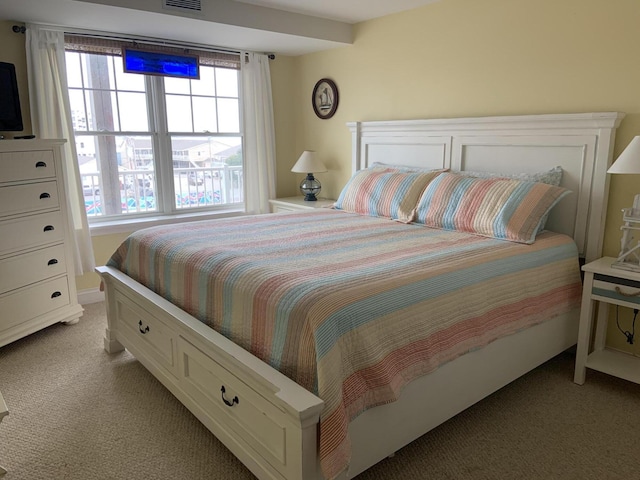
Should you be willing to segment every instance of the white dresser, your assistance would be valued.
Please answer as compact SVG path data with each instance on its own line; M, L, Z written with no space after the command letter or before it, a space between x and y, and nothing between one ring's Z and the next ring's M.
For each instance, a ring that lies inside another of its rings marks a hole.
M69 243L70 231L68 222L64 180L62 174L63 140L0 140L0 347L57 322L76 323L83 311L77 301L73 256Z

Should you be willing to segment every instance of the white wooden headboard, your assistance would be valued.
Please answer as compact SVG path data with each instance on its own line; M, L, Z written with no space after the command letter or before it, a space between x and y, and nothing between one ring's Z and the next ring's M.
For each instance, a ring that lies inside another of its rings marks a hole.
M347 124L352 133L352 171L368 167L375 162L430 168L449 168L455 171L465 170L510 173L530 173L548 170L556 166L563 166L562 185L574 192L553 209L547 225L547 229L572 235L582 256L589 262L601 256L609 183L606 171L611 163L616 129L624 117L624 113L597 113L483 117L393 121L351 122Z

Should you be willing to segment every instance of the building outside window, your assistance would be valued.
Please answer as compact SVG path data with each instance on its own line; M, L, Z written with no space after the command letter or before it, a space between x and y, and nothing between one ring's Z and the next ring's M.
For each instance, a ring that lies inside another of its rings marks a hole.
M192 79L124 73L119 42L66 36L66 62L69 98L86 211L91 223L107 220L218 210L235 206L242 210L244 205L243 138L241 114L239 55L203 51L200 57L200 79Z

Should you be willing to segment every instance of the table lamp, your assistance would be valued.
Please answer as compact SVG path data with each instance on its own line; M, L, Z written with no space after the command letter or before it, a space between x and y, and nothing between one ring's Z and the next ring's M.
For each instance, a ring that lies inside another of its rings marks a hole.
M634 200L632 207L623 209L623 219L624 225L620 228L623 232L620 252L616 260L612 265L613 268L617 268L634 271L640 271L640 242L634 238L640 231L640 194L636 194ZM636 136L619 156L608 170L607 173L616 174L640 174L640 136Z
M314 173L327 171L327 169L321 160L317 156L315 151L304 151L299 158L291 170L292 172L299 173L307 173L307 175L300 185L300 190L304 197L304 201L316 201L317 199L316 195L321 191L321 183L314 177Z

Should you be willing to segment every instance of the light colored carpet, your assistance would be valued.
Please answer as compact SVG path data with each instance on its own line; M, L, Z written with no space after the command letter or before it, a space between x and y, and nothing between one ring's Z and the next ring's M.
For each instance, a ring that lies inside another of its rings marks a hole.
M10 470L3 480L175 479L180 480L223 479L253 479L252 475L157 381L127 352L108 356L101 348L105 325L104 304L87 305L82 321L75 326L56 325L0 349L0 388L11 412L0 425L0 464ZM357 480L380 479L460 479L479 480L556 479L577 480L640 479L640 386L591 371L584 386L573 385L573 355L564 353L451 420L359 476Z

